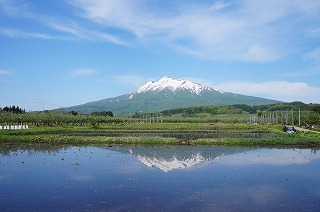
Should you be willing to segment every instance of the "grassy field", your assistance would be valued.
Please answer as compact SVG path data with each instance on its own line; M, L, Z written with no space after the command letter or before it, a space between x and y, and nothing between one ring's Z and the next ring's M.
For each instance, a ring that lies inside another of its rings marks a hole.
M295 145L304 146L316 146L320 147L320 133L300 132L289 134L282 132L282 125L261 125L239 124L213 123L154 123L150 124L144 123L140 124L113 125L87 126L46 127L31 127L26 130L0 130L0 142L21 142L42 143L65 144L99 144L122 145L218 145L261 146ZM273 136L260 138L252 137L236 137L228 135L255 135L260 133L269 134ZM200 135L195 138L192 136L182 139L175 136L180 134L193 135ZM214 136L201 138L201 135L209 135L214 134ZM161 134L166 134L165 138Z

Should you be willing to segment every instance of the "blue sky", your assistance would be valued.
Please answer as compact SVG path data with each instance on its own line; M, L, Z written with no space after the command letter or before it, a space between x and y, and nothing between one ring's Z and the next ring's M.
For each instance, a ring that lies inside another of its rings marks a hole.
M302 101L306 103L320 103L320 0L244 0L234 1L194 0L187 1L175 0L170 1L152 0L0 0L0 107L18 105L28 110L37 110L71 106L132 92L147 81L156 80L164 76L169 76L175 79L186 79L225 91L286 101Z

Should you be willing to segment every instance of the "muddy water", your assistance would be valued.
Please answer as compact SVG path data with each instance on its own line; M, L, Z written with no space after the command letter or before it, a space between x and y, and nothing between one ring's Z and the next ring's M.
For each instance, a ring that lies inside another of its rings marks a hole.
M12 145L7 144L0 144L0 211L77 211L88 210L92 211L105 210L121 211L125 210L136 211L244 211L320 211L320 151L316 149L280 148L201 147L180 146L176 147L122 147L84 146Z

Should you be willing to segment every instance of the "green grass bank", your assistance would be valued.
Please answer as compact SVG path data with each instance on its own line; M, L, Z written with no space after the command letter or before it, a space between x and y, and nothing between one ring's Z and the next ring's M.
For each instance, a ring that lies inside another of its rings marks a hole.
M214 145L237 146L279 146L283 145L320 147L320 134L311 132L298 132L291 134L282 132L282 125L261 125L239 124L213 123L153 123L151 124L144 123L140 124L114 125L86 126L46 127L31 127L25 130L0 130L0 142L18 142L41 143L64 144L84 145L97 144L120 145ZM253 137L261 134L268 135L263 137ZM201 135L205 135L202 139Z

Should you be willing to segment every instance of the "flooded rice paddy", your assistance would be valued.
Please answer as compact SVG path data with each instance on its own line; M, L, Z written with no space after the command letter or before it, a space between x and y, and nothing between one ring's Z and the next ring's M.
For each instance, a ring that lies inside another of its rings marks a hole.
M45 144L39 144L35 145L2 143L0 147L0 211L99 211L103 210L114 211L250 211L320 211L320 149L278 148L261 148L202 146L139 147L127 146L52 146Z

